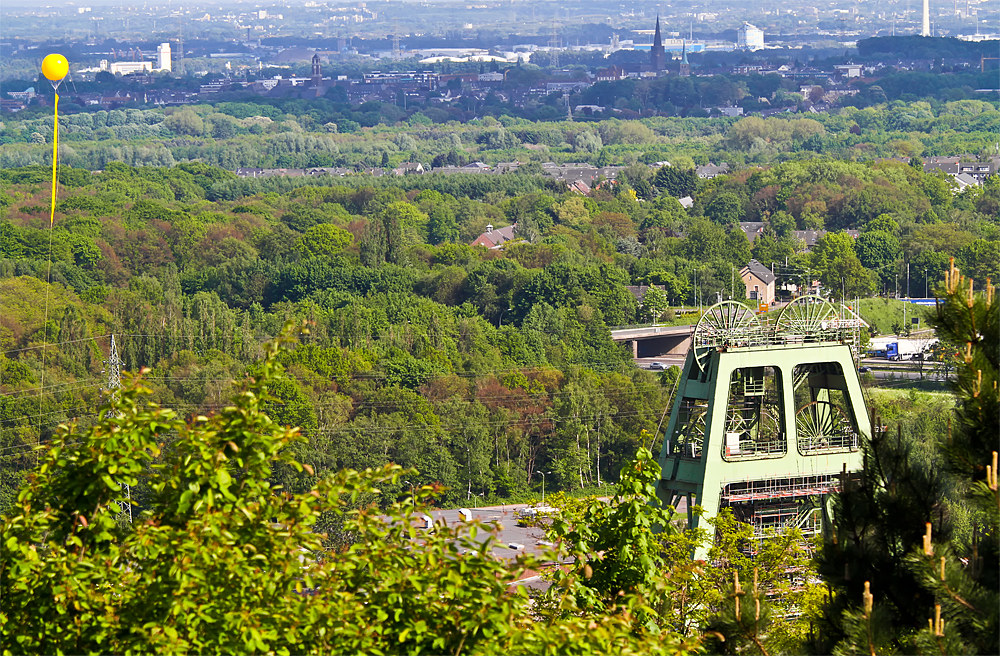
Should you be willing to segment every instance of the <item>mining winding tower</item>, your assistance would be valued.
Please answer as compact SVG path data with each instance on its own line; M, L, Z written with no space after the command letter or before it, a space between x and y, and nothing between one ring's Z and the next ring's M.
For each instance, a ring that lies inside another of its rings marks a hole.
M735 300L711 306L698 321L673 402L659 462L663 468L658 493L663 502L678 507L685 500L689 526L697 527L700 519L692 510L694 503L701 506L706 517L714 517L723 507L731 507L736 518L753 525L756 541L792 525L808 535L821 530L830 494L839 490L845 475L862 470L861 442L871 437L871 427L854 359L859 327L856 315L817 296L803 296L786 305L772 322ZM706 546L695 557L705 558Z

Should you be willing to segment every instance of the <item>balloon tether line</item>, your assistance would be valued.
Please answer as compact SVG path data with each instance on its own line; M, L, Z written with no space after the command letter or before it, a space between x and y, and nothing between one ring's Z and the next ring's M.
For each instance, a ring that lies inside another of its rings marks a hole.
M45 290L44 316L42 330L41 367L39 394L39 440L41 440L41 419L43 399L42 394L44 386L47 339L49 304L49 295L51 283L52 253L52 241L57 192L58 127L58 104L59 100L58 89L61 81L52 83L54 91L54 118L52 164L51 196L47 270Z

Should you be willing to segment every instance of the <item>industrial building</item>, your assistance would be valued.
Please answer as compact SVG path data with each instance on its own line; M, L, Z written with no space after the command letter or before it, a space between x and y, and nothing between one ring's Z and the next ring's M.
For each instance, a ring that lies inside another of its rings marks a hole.
M135 73L172 71L172 63L171 48L169 43L161 43L158 47L155 61L140 59L129 61L116 61L100 60L100 70L109 72L116 75L126 75Z
M737 31L737 49L750 50L752 51L764 48L764 35L763 30L745 21Z

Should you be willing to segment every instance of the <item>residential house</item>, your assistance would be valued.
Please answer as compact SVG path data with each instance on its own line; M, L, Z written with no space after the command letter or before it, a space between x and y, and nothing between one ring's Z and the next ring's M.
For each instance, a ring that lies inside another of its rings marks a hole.
M611 67L597 71L596 76L598 82L619 81L625 79L627 76L624 70L618 66L611 66Z
M343 167L314 167L306 170L306 175L311 176L329 175L334 176L343 177L350 174L352 171Z
M713 109L721 115L727 117L738 117L744 115L744 108L737 106L720 106Z
M516 239L515 233L516 233L517 224L501 228L494 229L493 224L488 224L485 232L478 236L469 246L483 246L491 250L500 248L507 242Z
M559 92L566 93L575 93L592 86L591 82L572 81L574 82L547 82L544 88L538 89L538 95L546 95Z
M615 179L618 173L623 167L617 166L597 167L584 163L576 163L558 164L547 162L542 165L544 174L565 182L569 184L576 181L582 181L592 187L594 182L602 178L610 180Z
M826 230L797 230L792 232L792 236L804 246L803 250L811 250L815 245L820 237L828 233ZM751 245L753 244L758 235L761 235L766 225L764 222L741 222L739 226L746 236ZM859 230L844 230L845 233L856 239L860 236Z
M516 171L523 163L519 161L515 160L510 162L500 162L495 165L493 170L497 173L507 173Z
M765 222L740 222L739 226L746 236L751 245L753 244L757 236L762 233L765 226Z
M393 174L399 176L410 174L422 174L426 171L420 162L402 162L399 167L393 169Z
M960 173L952 176L957 186L958 192L970 186L981 185L981 181L968 173Z
M956 176L960 174L967 174L981 182L991 175L997 174L1000 170L1000 157L995 157L989 161L976 160L970 156L962 157L935 157L927 158L923 164L924 171L940 170L952 176Z
M804 244L804 250L811 250L820 238L829 232L825 230L797 230L793 232L793 236ZM856 240L860 235L860 231L853 229L846 229L842 231Z
M698 177L704 179L710 179L729 172L729 165L723 162L722 164L716 165L711 162L705 165L697 166L695 170Z
M775 301L775 286L776 276L770 269L755 260L751 260L740 272L741 280L745 283L747 297L760 303L769 305Z
M665 287L661 285L644 285L634 286L630 285L626 286L626 290L633 295L640 306L642 306L645 294L652 287L656 287L662 291L665 291Z
M826 103L833 104L837 102L842 98L855 96L859 93L859 89L853 87L838 86L826 89L821 99Z

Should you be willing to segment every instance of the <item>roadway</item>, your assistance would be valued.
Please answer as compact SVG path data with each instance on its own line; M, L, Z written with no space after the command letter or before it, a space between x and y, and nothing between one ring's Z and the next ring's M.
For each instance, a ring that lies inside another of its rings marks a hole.
M543 529L535 527L525 527L517 526L514 513L529 506L531 504L508 504L504 505L476 508L468 508L472 514L472 518L485 524L484 530L478 531L475 541L483 543L491 533L490 526L495 527L497 539L491 551L494 556L502 559L511 560L521 553L530 553L538 555L545 546L545 535ZM427 512L435 522L444 521L449 527L463 522L458 509L432 510ZM512 544L520 547L511 547Z
M529 553L539 557L548 543L545 539L544 529L537 527L524 527L516 525L515 512L535 504L503 504L505 505L466 509L471 511L471 519L484 523L474 539L481 544L492 535L495 540L490 552L495 558L511 561L521 554ZM535 571L528 569L521 578L510 585L525 586L542 592L551 584ZM465 523L457 508L445 510L433 510L426 513L432 517L435 522L444 522L450 526Z
M675 366L682 368L686 359L686 355L669 355L653 357L635 358L634 361L637 367L644 369L653 369L654 363L658 363L665 368L669 368Z
M923 364L923 372L921 373L919 361L901 361L893 362L882 359L866 358L862 360L860 368L862 375L868 374L879 380L895 379L916 380L947 380L950 376L942 363L926 361Z

